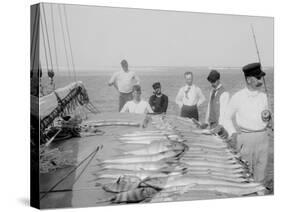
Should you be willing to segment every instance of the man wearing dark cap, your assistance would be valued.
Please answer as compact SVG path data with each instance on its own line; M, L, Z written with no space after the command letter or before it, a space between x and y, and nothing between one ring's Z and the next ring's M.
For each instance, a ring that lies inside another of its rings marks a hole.
M228 132L229 135L232 135L232 139L236 144L237 151L241 154L242 158L248 162L250 170L253 174L254 180L258 182L264 182L266 174L266 170L268 157L269 140L266 129L268 122L263 115L265 112L269 115L267 95L262 90L262 78L266 75L261 69L260 63L252 63L243 67L244 74L246 83L246 87L234 94L229 103L224 124L223 125ZM235 119L235 126L234 128L233 119Z
M154 112L155 113L159 114L166 113L168 105L168 97L164 94L161 91L161 86L160 82L155 82L152 86L154 90L154 94L150 97L149 102L149 103L151 107Z
M132 96L133 94L133 100L126 102L126 103L123 107L120 112L122 113L124 112L142 114L153 113L153 112L148 102L143 100L142 101L141 94L141 87L138 85L134 85L133 87L133 91Z
M128 68L128 63L126 60L122 60L121 62L121 66L123 70L124 71L119 71L113 74L111 78L108 83L109 87L113 85L119 93L119 112L123 107L124 105L127 101L132 100L132 89L134 85L138 85L140 82L139 77L132 71Z
M207 78L207 79L210 83L212 88L210 95L205 121L211 129L214 128L220 124L221 125L223 121L222 121L225 117L225 113L229 99L229 93L225 91L225 90L220 81L220 73L216 70L211 70Z

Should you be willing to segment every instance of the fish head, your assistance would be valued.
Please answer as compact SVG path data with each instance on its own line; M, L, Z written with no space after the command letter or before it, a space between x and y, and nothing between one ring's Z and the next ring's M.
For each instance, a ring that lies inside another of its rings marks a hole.
M142 186L146 186L143 188L149 187L154 189L155 190L160 190L164 187L166 183L168 178L165 177L161 178L157 177L153 178L147 177L149 178L144 179L141 184Z
M155 195L158 191L158 190L151 187L144 187L142 190L142 196L145 198L150 198Z

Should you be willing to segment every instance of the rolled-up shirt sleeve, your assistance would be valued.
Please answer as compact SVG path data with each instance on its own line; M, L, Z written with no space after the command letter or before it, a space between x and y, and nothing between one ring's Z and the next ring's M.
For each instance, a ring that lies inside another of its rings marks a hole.
M227 131L230 136L234 133L236 132L236 130L233 124L233 118L235 114L237 111L238 107L237 102L239 105L239 102L236 96L234 95L230 100L225 110L224 117L221 121L223 122L221 123L223 126Z
M202 92L200 88L197 88L197 92L198 98L197 106L200 106L206 99Z
M116 81L117 73L114 73L110 79L108 83L110 85L112 85L116 83Z
M183 99L184 95L183 88L181 88L178 93L175 100L176 103L179 107L180 109L183 105Z
M221 94L220 99L220 109L219 124L220 124L224 123L223 119L224 121L226 117L226 111L228 106L229 100L229 93L227 92L225 92Z

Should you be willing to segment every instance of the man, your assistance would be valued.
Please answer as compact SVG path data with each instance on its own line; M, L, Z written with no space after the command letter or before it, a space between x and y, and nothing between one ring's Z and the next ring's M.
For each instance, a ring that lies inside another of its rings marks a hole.
M252 63L243 67L243 70L246 82L246 87L234 94L230 101L227 109L225 122L223 125L228 132L229 135L232 135L232 142L235 142L237 150L241 154L242 158L248 162L250 170L253 174L254 180L258 182L262 182L265 180L269 146L269 140L266 129L269 120L271 116L268 110L268 103L266 94L261 91L262 83L261 79L266 75L261 69L260 63ZM263 116L267 113L266 117ZM232 124L235 123L236 127Z
M153 112L150 106L147 101L142 100L141 97L141 87L138 85L134 85L132 94L133 96L133 100L129 101L125 104L120 112L125 112L141 114L153 113Z
M154 90L154 95L151 96L149 100L149 103L151 107L154 112L155 113L159 114L166 113L168 105L168 97L164 94L162 94L161 90L161 86L160 82L155 82L152 86Z
M132 100L132 90L133 86L140 83L139 77L135 74L135 72L129 70L127 61L126 60L122 60L121 62L121 66L123 70L124 71L121 71L114 73L108 83L109 87L113 85L119 93L119 111L122 109L124 105L127 101Z
M199 120L198 107L199 106L205 101L205 98L200 88L193 84L193 73L191 72L185 72L184 75L185 80L186 84L184 87L180 88L175 100L181 111L179 116L184 117L193 118L198 121Z
M220 124L221 125L225 116L225 113L229 99L229 93L225 91L225 90L220 81L220 73L216 70L211 70L207 78L207 79L210 83L212 88L210 95L207 111L206 116L205 123L208 123L208 126L212 129L216 127Z

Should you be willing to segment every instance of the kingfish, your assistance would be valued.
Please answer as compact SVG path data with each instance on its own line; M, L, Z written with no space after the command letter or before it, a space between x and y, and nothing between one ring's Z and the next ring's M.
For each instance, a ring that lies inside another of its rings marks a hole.
M164 189L173 187L178 186L184 186L193 184L200 185L207 185L212 186L214 187L218 185L239 187L240 188L253 188L259 186L261 184L252 182L248 183L242 183L232 182L224 180L221 180L215 179L211 177L191 177L187 175L185 176L181 176L177 177L177 176L171 178L171 177L166 179L164 178L158 178L146 179L146 181L141 182L156 189Z
M110 159L108 159L101 161L101 164L110 163L122 163L126 164L131 163L150 162L154 162L162 160L162 159L166 159L176 157L183 153L184 149L180 150L171 150L155 154L149 155L129 155L121 156Z

